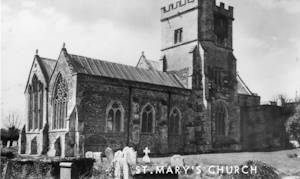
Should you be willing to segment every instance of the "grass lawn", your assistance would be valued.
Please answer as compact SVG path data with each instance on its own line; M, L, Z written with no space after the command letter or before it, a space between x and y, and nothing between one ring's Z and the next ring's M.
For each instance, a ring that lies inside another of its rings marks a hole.
M295 149L293 150L288 150L272 152L252 152L232 153L208 154L190 155L184 156L184 160L187 165L193 165L197 164L208 165L221 165L219 164L228 165L239 165L244 163L249 160L257 160L261 161L270 165L278 170L281 176L300 176L300 158L289 158L287 154L298 154L300 157L300 149ZM170 158L151 158L154 163L160 163L169 162Z

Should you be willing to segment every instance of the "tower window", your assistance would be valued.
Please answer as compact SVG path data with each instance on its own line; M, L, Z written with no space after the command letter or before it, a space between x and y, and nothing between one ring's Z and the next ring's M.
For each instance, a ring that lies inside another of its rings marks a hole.
M176 29L174 32L174 44L182 42L182 34L183 30L181 27L180 29Z

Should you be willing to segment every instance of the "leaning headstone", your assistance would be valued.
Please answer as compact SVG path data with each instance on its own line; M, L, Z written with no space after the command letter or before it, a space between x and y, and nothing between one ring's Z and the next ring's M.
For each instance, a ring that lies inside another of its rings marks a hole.
M171 166L184 166L184 160L182 156L180 155L173 155L170 159Z
M134 166L135 166L137 162L137 152L131 147L125 147L123 150L124 157L126 161L129 164L127 165Z
M114 156L114 163L113 161L114 167L114 177L117 178L121 178L122 174L123 175L125 163L123 152L119 150L119 151L116 152Z
M18 141L13 141L12 143L12 147L14 147L18 146Z
M149 155L150 151L148 147L146 147L143 151L145 154L143 158L142 159L143 162L146 163L150 163L151 162L150 159Z
M113 162L114 158L114 154L113 150L109 147L105 149L105 155L107 159L110 164Z
M93 152L89 151L85 153L85 158L93 158Z

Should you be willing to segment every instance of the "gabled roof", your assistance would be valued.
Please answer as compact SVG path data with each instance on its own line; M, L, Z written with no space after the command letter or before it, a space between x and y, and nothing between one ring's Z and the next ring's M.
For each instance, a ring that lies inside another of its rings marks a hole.
M184 88L184 85L180 81L175 75L164 72L153 70L148 70L127 65L119 64L100 60L82 56L71 54L69 54L69 62L72 67L72 71L76 73L91 75L96 76L106 77L119 79L131 81L158 85L172 87L180 88Z
M237 88L238 94L253 95L254 95L245 83L241 78L239 74L237 72Z
M37 59L40 65L44 75L47 81L48 83L50 79L50 77L54 69L55 65L57 61L52 59L40 57L38 58Z
M141 68L150 69L148 70L153 70L162 71L162 62L158 61L155 61L147 59L144 54L142 54L136 66L136 67Z
M47 58L41 57L40 56L36 54L34 57L34 59L31 66L28 78L26 83L25 90L25 92L27 88L30 80L30 78L35 60L38 63L45 78L47 84L47 86L50 79L50 77L54 69L55 63L56 65L56 60L51 59Z

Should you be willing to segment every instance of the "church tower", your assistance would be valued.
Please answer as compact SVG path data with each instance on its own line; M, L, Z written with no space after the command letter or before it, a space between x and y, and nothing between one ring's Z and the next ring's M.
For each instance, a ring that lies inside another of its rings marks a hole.
M203 111L196 110L198 114L194 115L195 137L196 142L203 138L205 139L204 143L209 143L209 145L216 148L220 140L227 140L238 145L240 139L239 108L237 102L236 60L233 54L232 39L233 7L225 8L224 2L217 5L215 0L161 0L161 35L162 33L161 51L164 63L164 70L170 72L175 72L181 79L185 83L186 87L192 89L194 95L191 99L195 99L197 104L203 105Z

